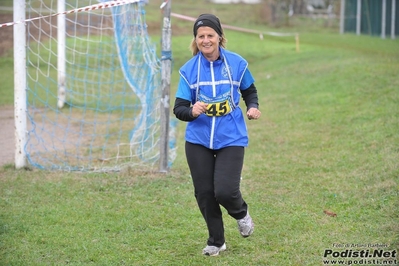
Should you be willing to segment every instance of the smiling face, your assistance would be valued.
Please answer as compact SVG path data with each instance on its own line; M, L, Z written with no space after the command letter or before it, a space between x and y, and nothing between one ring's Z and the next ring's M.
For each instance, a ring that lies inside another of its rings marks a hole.
M198 48L209 61L214 61L218 59L219 55L219 40L220 38L216 31L210 27L204 26L198 28L197 33L195 40Z

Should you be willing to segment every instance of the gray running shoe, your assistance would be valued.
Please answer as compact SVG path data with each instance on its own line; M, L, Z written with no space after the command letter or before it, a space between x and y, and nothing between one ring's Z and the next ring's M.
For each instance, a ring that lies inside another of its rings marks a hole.
M226 249L226 244L224 244L220 247L213 246L209 246L207 245L203 250L203 255L212 256L218 256L219 254L219 252L227 250Z
M238 228L240 233L243 237L247 237L251 235L253 233L254 229L254 224L251 217L250 216L248 211L247 214L244 218L237 220Z

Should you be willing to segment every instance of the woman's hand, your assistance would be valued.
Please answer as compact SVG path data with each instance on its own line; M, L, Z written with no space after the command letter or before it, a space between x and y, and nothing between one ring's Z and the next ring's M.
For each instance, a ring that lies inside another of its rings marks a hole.
M252 108L254 107L250 108L247 112L247 116L249 120L250 118L250 120L255 119L255 120L260 118L261 114L261 112L256 108Z
M201 114L205 112L206 112L208 104L207 104L203 102L198 101L193 105L192 110L192 115L193 117L197 117Z

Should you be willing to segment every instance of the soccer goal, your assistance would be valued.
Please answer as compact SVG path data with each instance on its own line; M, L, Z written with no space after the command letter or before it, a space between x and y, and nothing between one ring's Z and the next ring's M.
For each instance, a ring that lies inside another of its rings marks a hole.
M169 94L171 65L170 38L170 1L164 1L163 8L162 50L158 55L156 45L149 36L145 17L147 5L143 0L98 1L92 0L15 0L14 9L18 8L18 2L26 4L24 23L21 28L14 27L14 37L19 31L26 31L24 37L16 40L26 41L26 57L22 59L14 54L15 62L23 60L22 68L16 63L15 70L17 86L26 86L21 90L16 87L16 123L24 124L24 114L18 115L17 110L24 110L24 94L26 94L26 127L17 128L16 160L26 161L30 165L39 169L70 171L95 171L99 172L118 171L126 167L144 170L154 170L167 171L175 156L174 127L169 119ZM21 14L15 11L14 20ZM17 43L14 51L18 53Z

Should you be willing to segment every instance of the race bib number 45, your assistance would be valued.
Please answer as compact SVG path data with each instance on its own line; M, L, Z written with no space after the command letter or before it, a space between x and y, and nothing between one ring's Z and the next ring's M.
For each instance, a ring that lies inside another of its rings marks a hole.
M203 95L199 94L198 100L208 104L207 109L205 113L208 116L223 116L228 114L234 110L230 93L230 91L216 97L210 97Z
M207 110L205 113L206 115L211 116L223 116L231 112L232 110L232 109L228 100L226 99L225 101L221 102L212 103L208 103Z

